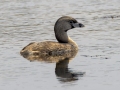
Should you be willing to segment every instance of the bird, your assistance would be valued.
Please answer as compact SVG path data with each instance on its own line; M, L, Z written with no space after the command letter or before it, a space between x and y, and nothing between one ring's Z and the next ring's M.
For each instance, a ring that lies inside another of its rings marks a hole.
M67 53L72 52L73 53L78 51L78 45L67 35L67 31L72 30L74 28L80 27L78 28L84 27L84 25L83 24L78 22L75 18L68 16L63 16L61 17L55 22L54 29L55 36L58 42L52 41L35 42L33 42L24 47L20 52L21 55L51 55L55 56L54 55L58 56L61 55L66 55Z

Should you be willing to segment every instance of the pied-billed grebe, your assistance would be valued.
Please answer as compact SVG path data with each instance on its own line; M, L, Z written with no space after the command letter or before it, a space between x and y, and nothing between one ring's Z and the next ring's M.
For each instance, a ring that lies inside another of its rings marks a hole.
M68 30L78 27L84 27L84 25L80 23L77 22L77 20L71 17L67 16L64 16L60 18L56 21L54 28L55 35L57 40L58 40L58 42L50 41L38 42L34 42L29 44L20 51L21 54L24 55L37 55L35 54L40 55L44 54L43 55L49 54L47 55L57 55L66 53L71 52L78 51L78 47L76 43L69 37L68 38L67 32Z

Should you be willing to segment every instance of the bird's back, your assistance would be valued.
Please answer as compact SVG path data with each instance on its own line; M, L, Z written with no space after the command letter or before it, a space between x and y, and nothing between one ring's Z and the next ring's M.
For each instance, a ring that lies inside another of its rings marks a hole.
M47 41L43 42L39 42L41 43L34 42L29 44L20 51L21 54L24 55L31 55L29 54L36 55L60 55L61 53L61 55L69 52L73 52L78 50L77 46L73 44L67 43L61 43L50 41Z

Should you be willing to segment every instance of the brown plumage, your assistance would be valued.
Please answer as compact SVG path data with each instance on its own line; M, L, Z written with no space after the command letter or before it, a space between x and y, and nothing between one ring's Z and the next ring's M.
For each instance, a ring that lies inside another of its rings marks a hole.
M59 41L57 42L50 41L38 42L34 42L29 44L20 51L21 54L24 55L43 55L41 54L46 55L61 55L69 52L73 52L78 50L77 44L71 39L70 38L69 36L68 38L67 31L69 30L76 27L83 27L84 25L80 23L76 22L78 21L73 18L68 16L64 16L60 18L56 21L54 28L55 35L57 40Z

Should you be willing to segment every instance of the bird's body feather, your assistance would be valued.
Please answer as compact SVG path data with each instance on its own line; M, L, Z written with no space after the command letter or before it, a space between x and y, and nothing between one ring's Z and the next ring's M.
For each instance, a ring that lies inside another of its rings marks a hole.
M61 43L50 41L46 41L42 42L34 42L29 44L25 47L22 49L20 53L23 54L45 54L43 55L48 54L52 54L53 55L58 54L62 54L70 52L75 50L75 52L78 48L74 45L69 43Z

